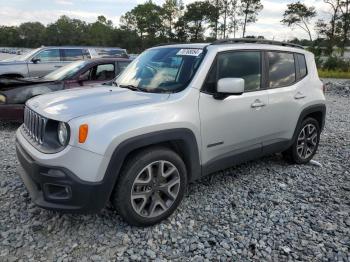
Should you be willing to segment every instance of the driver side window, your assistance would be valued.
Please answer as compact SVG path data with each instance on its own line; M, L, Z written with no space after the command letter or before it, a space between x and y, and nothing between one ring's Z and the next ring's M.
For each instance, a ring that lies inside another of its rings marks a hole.
M97 65L91 68L85 72L80 75L80 79L82 79L84 81L107 81L113 79L115 76L115 65L113 64L100 64L102 65Z
M245 91L258 91L261 87L261 53L258 51L234 51L232 52L219 53L216 58L211 69L210 69L203 87L203 91L212 94L216 92L216 85L218 80L224 78L243 78L245 81Z
M44 50L40 52L40 53L35 56L35 59L40 59L40 62L56 62L61 60L60 58L60 54L59 49L50 49L48 50Z

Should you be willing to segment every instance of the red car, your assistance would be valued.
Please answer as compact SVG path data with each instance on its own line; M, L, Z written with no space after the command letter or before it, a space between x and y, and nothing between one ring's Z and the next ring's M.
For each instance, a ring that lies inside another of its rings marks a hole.
M32 97L50 92L84 86L90 87L94 84L107 82L115 78L131 61L130 59L114 58L108 59L97 59L82 61L77 61L60 68L43 77L31 78L9 79L4 78L0 80L0 120L10 120L23 121L23 110L25 102Z

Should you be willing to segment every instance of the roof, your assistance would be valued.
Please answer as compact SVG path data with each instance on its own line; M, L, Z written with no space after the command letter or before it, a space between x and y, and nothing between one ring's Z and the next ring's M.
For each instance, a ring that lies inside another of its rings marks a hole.
M112 47L96 46L42 46L39 48L71 48L73 49L78 48L76 49L81 48L97 48L101 49L99 48L108 49L116 49L125 50L125 49L118 47Z
M282 46L293 47L297 48L304 49L304 47L300 45L286 42L282 42L278 41L264 39L248 38L233 38L231 39L226 39L218 40L214 41L211 45L230 44L238 44L247 43L262 44L275 45Z
M225 39L217 40L211 43L167 43L156 46L157 47L166 47L185 48L183 47L190 48L202 48L210 46L227 45L231 46L234 45L253 45L258 48L258 45L267 45L276 47L278 46L283 47L296 48L304 50L303 46L291 43L263 39L247 38L233 38L231 39Z
M178 48L185 48L183 47L192 48L204 48L204 47L209 45L209 43L167 43L159 45L158 45L152 48L165 48L169 47Z
M81 60L83 61L90 62L88 61L95 62L109 62L124 61L129 62L133 61L132 59L122 58L105 58L101 57L103 58L94 58L86 60Z

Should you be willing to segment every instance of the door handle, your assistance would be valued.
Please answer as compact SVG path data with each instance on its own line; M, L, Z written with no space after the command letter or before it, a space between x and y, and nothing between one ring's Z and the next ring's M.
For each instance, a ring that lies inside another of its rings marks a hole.
M58 68L62 67L63 66L59 66L57 65L53 67Z
M296 99L302 99L306 97L303 93L299 92L297 92L294 97Z
M252 108L260 108L266 106L266 104L262 102L258 99L254 101L251 105Z

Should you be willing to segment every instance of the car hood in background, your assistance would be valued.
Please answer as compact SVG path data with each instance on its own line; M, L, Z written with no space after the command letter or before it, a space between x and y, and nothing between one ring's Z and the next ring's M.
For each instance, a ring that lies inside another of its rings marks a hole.
M6 96L6 103L9 104L23 104L29 99L39 95L50 93L50 92L62 90L64 86L63 82L52 82L54 83L50 83L34 84L21 86L9 87L0 88L0 94L2 94Z
M4 59L6 60L1 60L0 63L0 69L1 67L2 66L12 65L21 64L27 64L27 61L14 60L10 59Z
M53 82L55 81L51 81L44 78L33 77L31 78L0 78L0 92L6 90L8 90L19 87L20 86L24 86L36 84L40 84Z
M101 112L115 111L126 108L136 106L142 104L161 102L169 98L169 94L148 93L129 90L116 87L101 86L85 89L80 88L51 93L34 98L27 101L26 105L43 116L48 118L67 122L72 119L81 116Z

